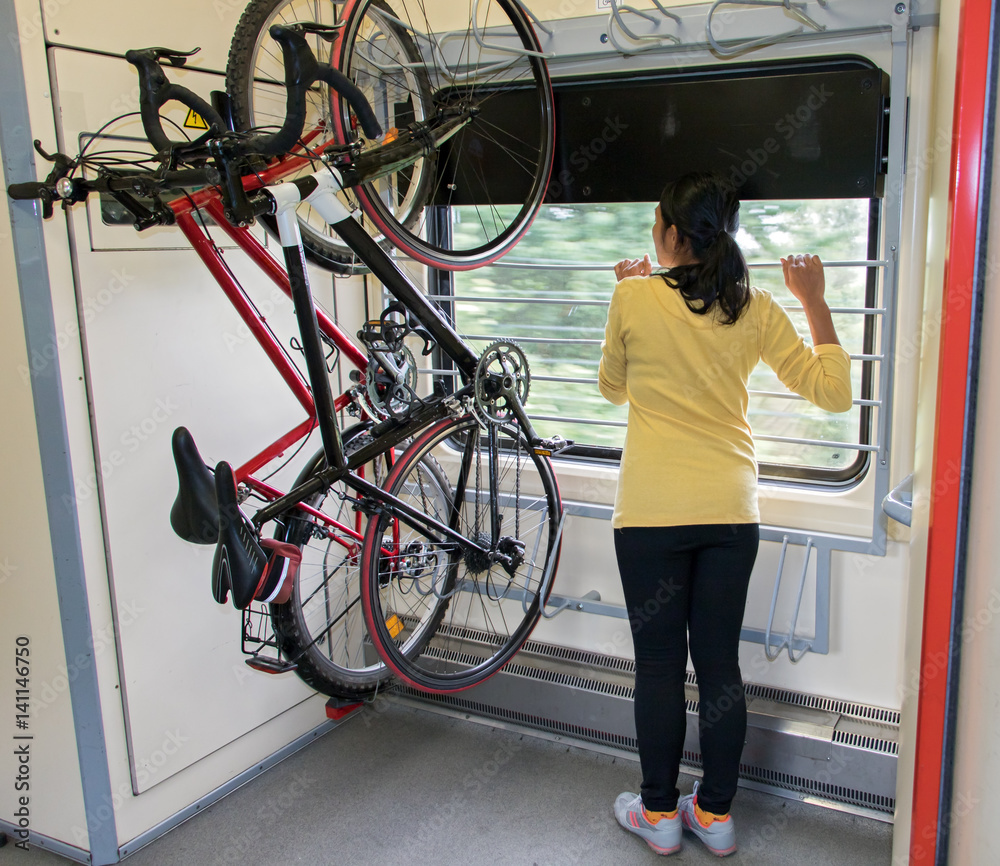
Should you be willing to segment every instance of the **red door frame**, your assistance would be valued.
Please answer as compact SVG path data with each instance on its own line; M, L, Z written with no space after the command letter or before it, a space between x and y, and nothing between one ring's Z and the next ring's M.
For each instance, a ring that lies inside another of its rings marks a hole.
M973 347L977 245L981 205L988 208L990 202L982 200L982 172L987 130L983 121L989 89L989 59L992 5L991 0L963 0L960 8L946 251L941 319L941 337L931 489L916 742L916 755L910 843L910 864L946 863L947 827L941 827L941 810L950 808L951 770L947 744L946 713L949 690L957 676L957 647L953 643L954 588L958 569L962 568L967 517L963 502L968 482L967 462L969 437L974 418L969 417L971 376L970 351Z

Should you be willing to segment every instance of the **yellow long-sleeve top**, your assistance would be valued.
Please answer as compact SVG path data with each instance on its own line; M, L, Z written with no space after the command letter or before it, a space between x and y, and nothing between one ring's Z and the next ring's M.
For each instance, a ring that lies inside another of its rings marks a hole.
M629 403L628 422L613 516L613 527L759 522L756 457L747 415L749 375L760 359L765 361L788 388L828 411L843 412L852 406L849 356L843 348L832 343L811 347L800 338L782 307L765 291L753 289L751 302L734 325L719 324L714 311L702 316L691 312L679 292L659 276L626 278L617 284L611 300L599 374L601 395L616 405Z

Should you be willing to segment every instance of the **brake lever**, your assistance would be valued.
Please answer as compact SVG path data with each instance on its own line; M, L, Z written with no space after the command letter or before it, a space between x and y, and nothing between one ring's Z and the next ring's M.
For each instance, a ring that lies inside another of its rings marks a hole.
M286 25L286 28L295 32L312 34L329 43L333 43L337 38L339 30L343 28L345 21L334 25L326 25L313 22L298 22L290 25Z
M192 50L187 52L161 47L152 47L135 52L157 62L164 59L174 67L183 67L189 58L201 51L200 47L196 47Z

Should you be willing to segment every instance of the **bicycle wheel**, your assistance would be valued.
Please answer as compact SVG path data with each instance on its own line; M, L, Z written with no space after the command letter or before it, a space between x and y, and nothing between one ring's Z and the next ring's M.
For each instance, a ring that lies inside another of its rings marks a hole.
M424 93L408 91L410 79L418 69L429 88L431 128L435 118L465 112L469 121L434 153L415 162L411 170L432 181L430 189L420 191L426 207L415 221L408 177L403 173L357 187L358 199L369 218L397 247L424 264L456 271L484 265L506 253L530 226L546 191L554 150L554 119L551 81L529 18L516 0L470 0L456 6L436 0L349 0L334 55L335 65L367 94L371 104L424 101ZM354 138L358 125L346 101L335 95L333 119L339 139ZM398 51L405 35L419 52L419 67ZM363 154L383 146L358 139Z
M529 449L522 435L494 427L498 440L492 443L473 416L442 420L419 436L392 468L383 488L419 511L454 529L486 550L508 555L506 564L449 538L391 507L370 519L365 534L362 555L362 603L369 634L378 653L397 676L418 689L434 693L458 691L483 681L507 663L528 637L540 615L540 589L547 566L558 555L556 536L562 509L550 462ZM433 637L420 654L411 652L412 635L425 631L435 621ZM426 459L433 455L450 480L445 489L440 489L441 480L424 470Z
M280 126L285 117L286 95L281 49L267 31L274 24L289 24L301 21L336 26L342 4L324 0L253 0L243 13L232 40L227 67L227 89L232 101L234 122L238 130ZM323 267L345 276L366 270L350 249L308 204L303 203L296 211L307 258ZM425 77L418 66L400 76L401 98L378 101L367 93L382 128L404 128L425 120L430 97ZM308 144L294 155L320 154L327 145L345 143L343 135L336 137L331 96L327 84L316 83L307 97L307 117L302 139ZM398 203L398 218L403 225L413 226L430 191L433 160L424 165L402 167L397 180L393 173L379 182L401 191ZM420 60L416 47L405 32L398 28L386 35L386 43L407 65ZM319 62L330 63L333 46L315 34L306 37ZM356 194L349 190L340 195L352 213L361 207ZM321 163L305 162L297 172L291 172L286 179L313 172ZM271 216L261 219L270 233L277 236L276 220ZM385 242L377 227L369 223L366 228L380 242Z
M347 488L340 482L307 500L306 504L349 530L334 528L314 516L302 517L300 512L288 518L278 537L301 548L302 560L292 595L287 603L270 605L273 630L282 656L297 664L297 673L311 688L330 696L353 697L372 693L392 676L369 641L359 601L362 515L352 509L352 503L342 498ZM390 464L385 453L357 470L358 474L379 485L385 481ZM345 452L349 454L368 441L365 428L358 426L343 433ZM303 470L296 483L301 483L326 466L322 449ZM420 641L426 642L430 635L425 631L415 635L405 652L416 652ZM442 471L427 458L420 471L443 478Z

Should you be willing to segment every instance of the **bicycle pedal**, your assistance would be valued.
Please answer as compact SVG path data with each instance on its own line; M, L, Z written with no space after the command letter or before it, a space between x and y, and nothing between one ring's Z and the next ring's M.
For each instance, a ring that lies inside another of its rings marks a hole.
M567 449L574 444L574 440L569 440L557 435L556 437L537 439L532 444L532 449L537 455L549 457L556 455L562 451Z
M236 485L231 466L224 461L217 465L215 472L216 493L219 504L219 532L215 556L213 561L212 584L213 596L218 603L224 604L231 592L233 606L243 611L253 601L266 575L269 556L257 541L255 528L238 506Z
M297 669L297 664L276 658L258 656L254 656L245 660L245 664L251 668L259 672L277 675L294 671Z

